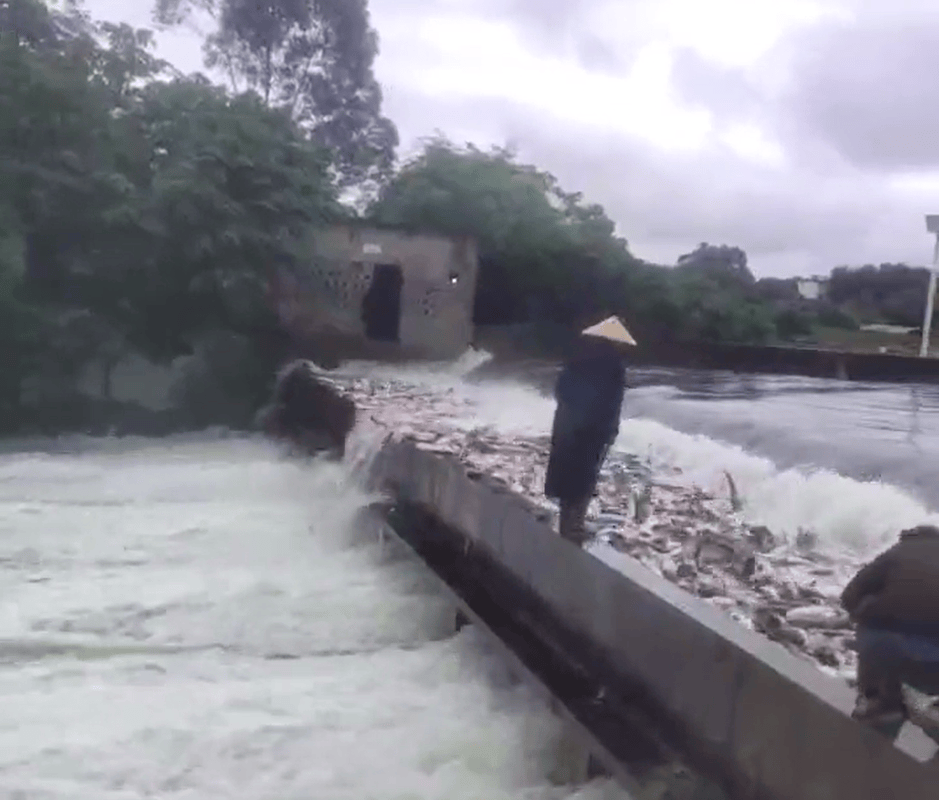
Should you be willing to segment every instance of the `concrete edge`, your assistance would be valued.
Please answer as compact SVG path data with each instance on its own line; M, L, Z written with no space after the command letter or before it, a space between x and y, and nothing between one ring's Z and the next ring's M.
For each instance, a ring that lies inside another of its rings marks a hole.
M387 443L373 462L368 482L426 507L466 537L467 546L480 547L545 602L568 628L581 632L606 655L624 684L644 693L696 761L713 776L738 787L738 791L781 798L816 798L828 800L881 800L886 797L935 798L939 792L939 772L934 764L919 763L916 750L895 746L849 718L853 697L848 687L671 584L625 556L615 568L561 539L534 516L532 503L471 476L456 458L428 452L407 441Z

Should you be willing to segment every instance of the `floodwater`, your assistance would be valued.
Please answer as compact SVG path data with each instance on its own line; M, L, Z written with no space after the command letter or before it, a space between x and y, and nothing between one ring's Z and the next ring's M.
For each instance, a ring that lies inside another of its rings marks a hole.
M581 789L552 785L549 777L557 762L558 724L541 703L512 681L472 627L453 636L453 613L424 569L353 522L366 498L353 488L344 469L328 465L303 466L283 460L271 445L253 439L206 438L174 441L77 441L71 452L10 454L0 458L0 792L3 798L81 800L152 798L215 800L518 799L617 798L620 790L600 779Z
M73 440L0 455L0 796L35 800L223 800L545 799L623 797L616 787L600 779L579 790L551 783L560 733L556 719L522 685L514 684L472 627L452 636L452 612L425 570L354 523L366 500L343 467L286 462L272 446L256 439L201 436L168 440ZM934 518L930 492L939 462L939 398L934 389L636 370L617 447L684 475L710 491L723 491L728 473L734 477L748 519L785 534L808 528L827 541L867 552L891 543L900 527ZM527 434L549 431L553 402L518 381L468 385L460 378L481 356L446 367L404 370L352 364L351 373L410 383L416 391L462 392L473 400L473 413L459 423Z
M939 473L939 387L862 384L796 377L748 376L699 371L631 369L617 448L642 458L666 476L678 467L691 482L712 493L726 492L728 474L738 489L746 521L767 526L784 537L811 530L823 542L867 556L893 543L902 528L926 522L939 523L939 500L934 489ZM366 363L346 368L348 373L389 380L404 380L428 391L452 391L470 397L477 413L463 421L466 427L487 426L506 434L547 434L554 410L554 400L527 383L530 376L467 384L460 376L487 360L486 354L473 353L448 368L393 369ZM538 381L544 384L546 370L539 368Z
M654 419L687 433L698 433L739 445L748 451L771 458L778 466L824 467L861 481L895 484L914 493L920 501L934 510L939 508L939 386L849 382L788 376L758 376L704 371L635 370L626 414Z

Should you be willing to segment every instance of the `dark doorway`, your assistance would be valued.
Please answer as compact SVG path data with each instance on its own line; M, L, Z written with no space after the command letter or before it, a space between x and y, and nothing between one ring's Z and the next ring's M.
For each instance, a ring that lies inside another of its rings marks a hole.
M375 341L398 342L399 338L401 310L401 295L403 283L403 274L400 266L392 264L377 264L374 268L371 284L362 301L362 320L364 324L366 337Z

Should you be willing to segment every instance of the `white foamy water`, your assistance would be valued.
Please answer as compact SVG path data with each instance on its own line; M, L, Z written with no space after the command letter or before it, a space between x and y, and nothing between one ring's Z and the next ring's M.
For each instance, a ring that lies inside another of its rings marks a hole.
M85 453L12 455L0 458L0 797L28 799L111 800L149 797L179 800L362 800L366 798L621 798L609 781L596 781L578 791L549 784L559 733L557 721L522 685L514 684L472 627L453 637L451 610L423 568L352 524L366 498L350 486L346 471L331 465L307 467L283 461L271 446L253 439L179 442L85 442Z
M931 512L907 490L877 481L864 482L842 476L832 470L810 466L780 469L771 460L747 452L744 448L699 435L684 434L648 418L630 418L630 397L627 391L617 448L650 460L654 469L675 481L674 469L681 469L681 478L716 493L727 493L726 471L732 475L743 503L742 514L752 524L764 524L777 534L793 537L802 529L815 532L824 545L866 556L894 542L900 529L925 522L939 523L939 513ZM467 371L456 366L397 369L385 366L378 374L371 365L357 364L347 366L347 373L378 375L383 379L404 381L428 392L452 392L470 401L473 411L456 422L468 429L486 425L505 434L546 435L550 432L555 401L522 384L506 381L466 384L461 377ZM458 364L483 363L486 355L471 350Z

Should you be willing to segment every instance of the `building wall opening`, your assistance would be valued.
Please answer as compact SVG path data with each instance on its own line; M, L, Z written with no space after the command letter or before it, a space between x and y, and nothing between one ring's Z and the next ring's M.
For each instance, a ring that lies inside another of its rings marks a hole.
M390 264L377 264L374 268L371 282L362 302L362 320L367 338L375 341L400 342L401 299L403 282L403 273L400 265Z

